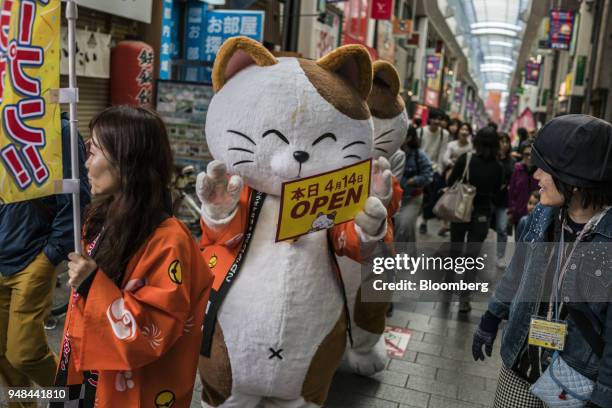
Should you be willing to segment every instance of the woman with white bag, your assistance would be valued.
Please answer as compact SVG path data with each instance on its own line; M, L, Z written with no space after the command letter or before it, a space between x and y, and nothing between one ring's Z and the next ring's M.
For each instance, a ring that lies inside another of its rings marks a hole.
M497 287L474 335L472 351L475 360L484 359L483 348L490 357L499 322L507 318L501 345L502 366L494 404L495 408L531 407L536 408L612 407L612 259L612 143L612 126L605 121L586 115L566 115L552 120L540 131L532 150L534 163L538 168L534 175L540 186L541 202L529 217L528 225L519 242L511 263Z

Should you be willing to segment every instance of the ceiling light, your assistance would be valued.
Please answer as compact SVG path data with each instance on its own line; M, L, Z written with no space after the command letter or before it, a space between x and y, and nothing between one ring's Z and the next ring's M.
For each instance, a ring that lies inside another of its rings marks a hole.
M502 41L490 41L489 44L492 45L500 46L504 47L513 48L514 46L514 44L510 42Z
M485 89L488 90L497 90L504 91L508 90L508 85L504 83L492 82L485 84Z
M480 22L470 24L471 29L492 28L496 28L517 31L521 31L522 28L518 25L501 22L487 21Z
M479 29L473 29L471 30L471 34L476 35L498 35L512 37L517 37L517 32L510 30L498 28L481 28Z
M506 56L496 55L487 55L489 56L484 56L484 59L487 61L500 61L509 62L513 62L515 61L511 58Z

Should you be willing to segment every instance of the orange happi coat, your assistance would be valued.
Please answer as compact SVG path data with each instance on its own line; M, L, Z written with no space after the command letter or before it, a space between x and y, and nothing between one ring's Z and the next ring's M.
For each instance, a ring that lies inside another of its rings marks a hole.
M191 401L202 335L203 316L212 282L212 275L208 267L203 263L199 248L184 225L175 218L168 218L160 224L146 243L130 260L120 288L101 270L97 270L88 294L84 297L73 292L64 330L63 350L71 349L68 365L68 385L82 384L84 372L95 370L98 374L95 407L106 408L130 407L175 408L189 408ZM63 354L59 367L67 364Z
M392 245L394 238L394 234L393 217L399 210L401 206L401 201L403 194L403 190L399 182L395 176L392 176L392 188L393 190L391 199L387 206L387 232L384 238L384 242L388 244L388 245Z

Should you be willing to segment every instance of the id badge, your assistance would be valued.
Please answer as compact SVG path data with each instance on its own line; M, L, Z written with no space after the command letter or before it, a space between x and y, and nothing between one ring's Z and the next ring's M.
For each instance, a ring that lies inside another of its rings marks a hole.
M529 333L528 344L545 348L562 351L564 349L567 332L567 322L563 321L549 321L541 317L532 317L531 320Z

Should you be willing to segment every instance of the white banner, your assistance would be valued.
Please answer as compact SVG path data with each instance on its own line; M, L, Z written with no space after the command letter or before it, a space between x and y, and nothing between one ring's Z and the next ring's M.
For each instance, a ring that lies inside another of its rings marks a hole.
M116 15L130 19L147 23L151 23L152 1L154 0L77 0L77 5Z

